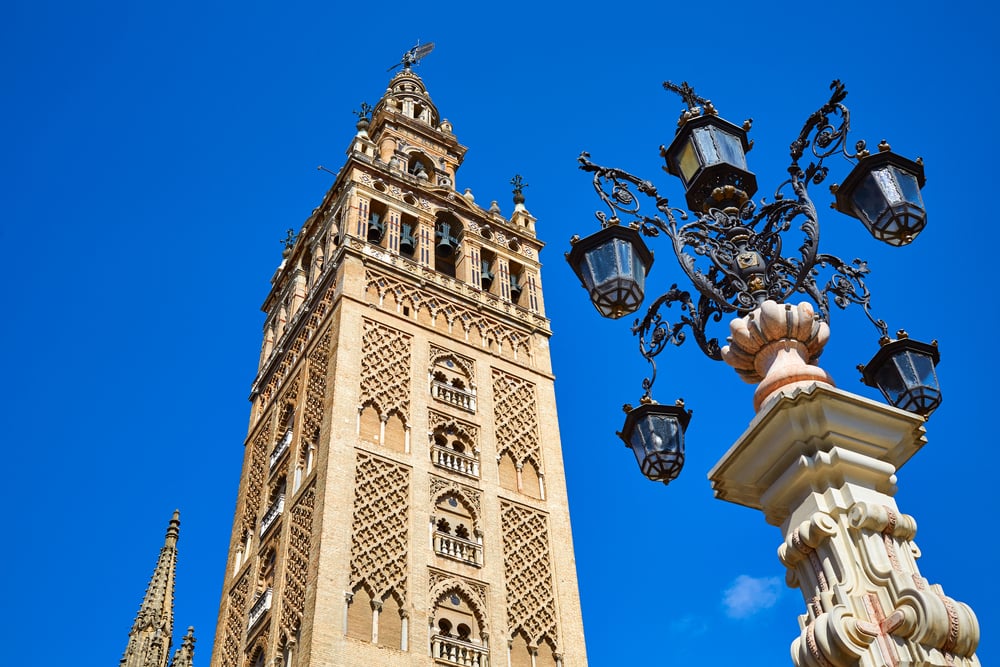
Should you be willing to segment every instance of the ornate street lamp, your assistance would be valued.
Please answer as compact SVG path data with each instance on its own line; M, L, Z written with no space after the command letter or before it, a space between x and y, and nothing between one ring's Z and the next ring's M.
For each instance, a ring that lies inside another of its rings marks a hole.
M880 349L867 365L859 366L864 384L879 389L891 405L922 415L926 417L940 405L942 398L935 367L940 359L936 340L929 344L909 339L905 331L900 330L895 341L887 337L882 339Z
M864 282L868 264L858 258L850 262L818 251L819 219L807 188L824 181L829 170L823 161L839 154L857 164L840 187L834 187L837 210L861 220L875 238L894 246L909 244L927 223L920 189L924 184L923 164L893 154L884 140L873 156L859 140L852 153L847 147L850 114L843 102L847 93L840 81L833 81L831 99L809 117L790 148L789 177L779 185L771 201L754 203L758 181L747 165L749 120L739 127L721 118L710 101L698 96L688 84L663 83L686 102L674 140L660 151L669 172L681 179L690 212L671 206L652 183L622 170L596 165L585 152L578 158L582 170L592 173L595 190L611 212L596 212L603 229L585 238L574 237L567 259L598 310L605 317L620 318L640 308L653 256L640 237L665 235L693 291L670 286L632 326L641 354L653 366L640 407L629 411L620 436L634 451L644 475L658 481L671 481L684 463L683 434L691 415L680 408L657 405L650 394L656 375L655 357L669 344L680 345L689 333L708 358L727 361L748 381L760 382L755 399L756 408L789 382L829 382L829 376L813 365L827 337L831 302L841 309L859 304L885 341L889 327L871 314L869 290ZM927 417L941 401L933 365L938 361L937 348L905 338L887 343L863 370L866 384L879 387L891 404ZM729 313L742 320L742 330L734 324L732 344L724 348L706 329ZM679 304L678 321L667 322L660 309ZM639 193L651 199L656 210L650 214L641 211ZM824 269L831 274L826 283L816 282ZM787 302L796 296L807 300L795 307ZM802 235L797 244L786 240L797 231ZM811 153L807 166L799 165L807 151ZM780 338L782 346L767 346Z
M657 404L647 399L636 409L627 403L623 408L627 415L622 431L617 434L633 452L643 474L649 479L667 484L678 476L684 464L684 434L691 415L691 411L685 411L683 401L679 400L673 406Z
M752 147L746 136L752 121L745 121L742 128L720 118L711 103L706 101L703 109L689 109L680 116L676 136L669 146L660 148L661 156L665 158L668 172L679 177L684 185L688 206L696 211L742 205L757 192L756 177L747 170L746 153ZM695 93L685 81L680 87L665 81L664 85L667 89L683 95Z
M619 435L634 454L644 476L667 484L679 475L685 456L684 434L691 415L682 405L661 405L652 399L657 356L667 345L681 345L690 333L704 354L732 366L744 380L758 384L754 394L755 419L708 473L715 497L759 510L784 534L778 552L790 585L800 587L807 606L790 651L794 665L947 664L975 667L980 625L971 609L927 583L912 557L916 520L900 512L895 503L896 473L925 443L923 422L942 400L934 366L939 358L937 347L909 339L903 331L890 340L886 323L872 315L864 260L846 261L818 250L819 220L808 187L826 180L825 159L842 155L857 165L835 192L837 210L860 219L876 238L894 246L909 244L927 222L920 191L924 181L922 164L893 155L884 140L872 156L861 141L846 150L849 119L844 87L835 80L830 100L809 117L792 146L788 176L770 201L753 202L756 180L745 164L747 123L742 129L717 117L714 107L686 85L663 84L687 103L674 142L661 150L669 172L681 178L690 212L672 207L652 183L621 170L595 165L584 152L579 160L582 169L593 174L594 189L611 211L596 213L603 230L574 242L567 257L601 314L614 319L639 308L651 257L640 236L666 236L692 290L670 286L632 326L641 354L652 366L639 407L625 406L626 421ZM829 375L816 363L830 334L831 303L840 308L859 304L880 333L881 350L861 370L864 383L880 389L892 408L835 388ZM723 347L707 330L728 315L728 344ZM655 211L641 212L637 193L653 199ZM665 320L664 311L677 303L677 321Z
M577 237L571 238L572 249L565 257L588 293L593 304L604 317L617 319L636 311L642 303L644 295L645 278L653 262L653 257L636 229L609 222L602 230L582 240Z
M836 209L861 220L875 238L895 246L905 245L911 242L926 225L926 215L920 191L925 182L923 165L919 157L916 162L892 153L889 144L884 141L879 144L879 153L862 157L841 186L831 186L831 190L836 196Z

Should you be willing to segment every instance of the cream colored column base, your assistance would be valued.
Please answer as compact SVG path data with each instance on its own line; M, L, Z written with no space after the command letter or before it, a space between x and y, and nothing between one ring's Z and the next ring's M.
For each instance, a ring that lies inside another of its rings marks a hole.
M969 606L950 598L920 575L916 562L920 554L913 540L917 524L912 517L899 513L893 498L896 488L895 472L926 443L922 417L819 383L786 392L766 402L750 426L708 474L717 498L762 510L768 522L780 527L786 537L777 554L787 569L787 584L802 589L808 612L800 617L801 635L792 642L793 663L798 667L979 666L975 652L980 636L978 621Z

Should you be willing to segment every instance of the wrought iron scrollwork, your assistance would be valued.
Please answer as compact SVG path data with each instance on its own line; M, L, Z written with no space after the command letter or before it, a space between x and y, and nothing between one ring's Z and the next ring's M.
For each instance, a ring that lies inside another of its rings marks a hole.
M655 357L670 344L679 346L687 339L685 328L689 328L696 342L704 353L712 359L721 360L721 349L718 338L706 338L706 326L709 321L717 322L721 320L723 313L713 300L700 296L697 303L693 302L690 292L678 289L677 284L673 284L668 291L658 297L648 309L644 317L635 320L631 332L638 337L640 353L652 366L651 376L643 379L644 398L651 398L651 390L656 378L656 368ZM662 306L670 307L675 303L680 304L680 318L674 323L670 323L660 311Z
M706 333L706 327L729 312L743 317L767 299L782 303L798 292L815 302L820 317L829 321L831 303L841 309L858 304L883 336L888 332L886 324L871 313L870 293L863 279L870 272L866 262L858 258L849 263L833 255L819 253L819 224L817 211L808 191L809 185L822 183L828 172L823 160L838 153L855 160L868 154L863 141L857 142L853 153L846 149L851 114L843 102L847 92L841 81L832 82L830 100L808 118L790 148L789 178L777 187L772 201L747 201L738 207L712 208L700 214L673 207L651 182L620 169L596 165L585 151L577 159L582 170L593 174L593 187L608 210L594 213L602 225L627 224L649 237L669 237L676 259L697 293L697 300L674 285L652 303L644 317L635 321L632 331L639 339L640 353L653 365L651 377L642 381L647 397L657 374L654 358L669 344L682 345L687 327L706 356L721 361L720 342ZM681 95L689 106L698 102L707 107L712 103L695 96L688 86L664 86ZM680 304L680 319L672 325L661 315L660 308ZM802 235L796 250L789 253L785 242L795 228ZM654 211L648 213L642 209L643 197L651 200ZM808 151L814 159L803 167L798 164ZM833 273L824 284L820 274Z

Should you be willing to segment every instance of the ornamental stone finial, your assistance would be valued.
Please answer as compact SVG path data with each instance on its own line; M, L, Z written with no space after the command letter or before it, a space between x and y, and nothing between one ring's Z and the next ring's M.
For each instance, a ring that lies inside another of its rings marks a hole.
M754 410L758 411L767 400L780 391L801 387L817 382L833 386L834 382L828 373L814 364L829 338L829 326L815 312L810 302L802 302L797 305L781 304L771 300L767 300L745 316L731 321L729 343L721 351L723 359L748 383L759 383L754 395Z

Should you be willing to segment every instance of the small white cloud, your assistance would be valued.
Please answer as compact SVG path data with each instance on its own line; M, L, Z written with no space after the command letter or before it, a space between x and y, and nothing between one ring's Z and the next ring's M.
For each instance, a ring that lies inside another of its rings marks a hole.
M740 575L724 593L723 603L727 617L738 619L746 618L762 610L772 607L777 601L782 589L779 577L770 577L756 578L746 575Z

